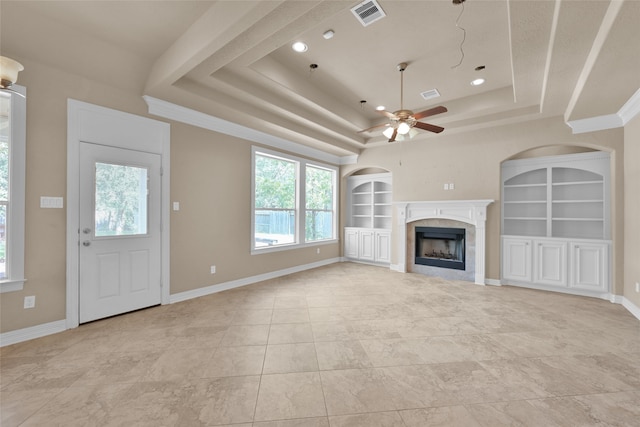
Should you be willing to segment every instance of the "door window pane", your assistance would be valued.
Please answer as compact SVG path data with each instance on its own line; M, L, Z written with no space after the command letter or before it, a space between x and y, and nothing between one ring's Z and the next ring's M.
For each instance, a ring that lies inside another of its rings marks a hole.
M147 212L148 194L148 168L104 163L97 162L95 170L95 233L96 237L111 236L125 236L146 234L148 218Z

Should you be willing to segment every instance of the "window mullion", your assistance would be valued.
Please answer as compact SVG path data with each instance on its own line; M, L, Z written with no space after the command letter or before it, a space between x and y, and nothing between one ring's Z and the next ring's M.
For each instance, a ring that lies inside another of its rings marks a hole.
M298 232L300 237L299 239L299 243L306 243L306 232L305 234L306 226L306 163L299 163L299 170L298 191L300 195L298 206L299 210L299 217Z

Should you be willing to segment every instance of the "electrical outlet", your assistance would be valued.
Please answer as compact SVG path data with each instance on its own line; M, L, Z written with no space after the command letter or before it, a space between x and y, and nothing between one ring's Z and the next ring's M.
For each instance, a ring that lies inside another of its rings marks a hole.
M454 183L449 183L449 188L450 190L454 190L455 188Z
M317 248L317 249L316 253L319 254L320 254L320 248Z
M637 293L640 292L640 282L636 282L635 285L635 290Z
M24 299L24 309L34 308L35 306L35 296L25 296Z
M215 274L216 272L216 266L214 265L213 264L210 268L210 272L211 274Z

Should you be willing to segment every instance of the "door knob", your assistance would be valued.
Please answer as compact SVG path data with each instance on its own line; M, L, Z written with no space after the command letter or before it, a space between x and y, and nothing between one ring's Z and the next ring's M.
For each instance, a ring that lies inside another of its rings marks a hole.
M84 228L83 231L84 234L89 234L91 231L91 229L89 228Z
M89 241L84 241L82 242L83 246L87 247L90 246L91 242Z

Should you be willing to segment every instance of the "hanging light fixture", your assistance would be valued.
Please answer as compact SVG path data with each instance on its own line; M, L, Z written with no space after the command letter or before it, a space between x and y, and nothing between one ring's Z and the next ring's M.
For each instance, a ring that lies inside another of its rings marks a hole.
M0 56L0 90L20 95L20 96L24 97L25 96L17 92L10 88L16 82L18 77L18 73L24 69L23 65L16 61L8 57Z
M383 131L383 135L387 138L390 139L392 136L394 132L394 127L390 126L389 126Z

